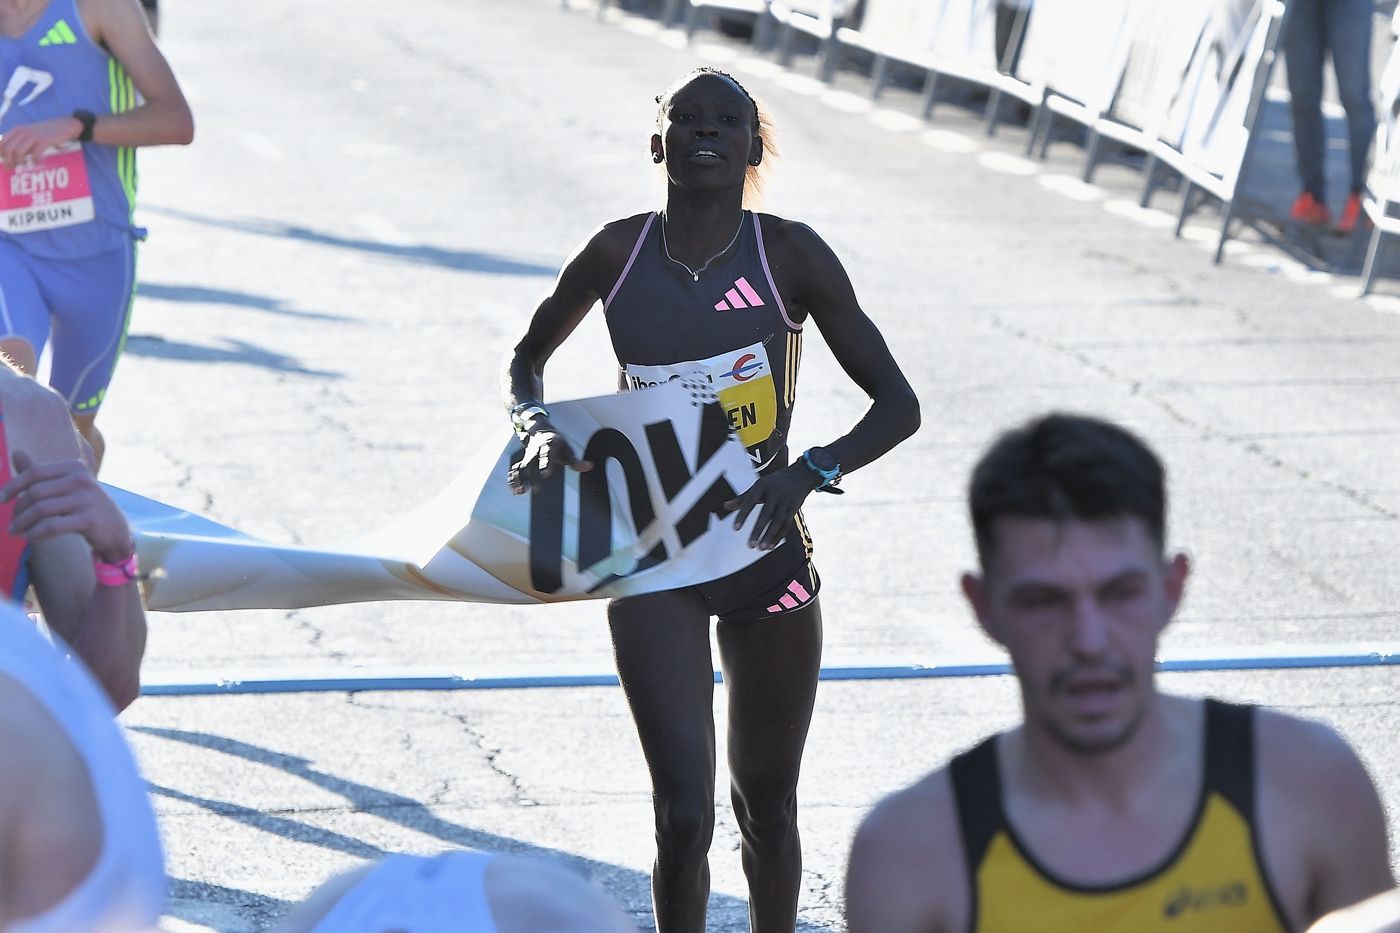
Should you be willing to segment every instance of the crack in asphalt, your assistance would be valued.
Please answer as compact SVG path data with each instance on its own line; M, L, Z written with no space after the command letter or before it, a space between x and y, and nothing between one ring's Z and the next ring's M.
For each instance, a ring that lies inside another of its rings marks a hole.
M804 869L804 875L808 877L807 889L810 896L815 900L817 908L822 908L841 913L843 906L838 887L835 881L824 873L813 869Z
M316 623L300 609L293 609L285 613L286 620L310 635L309 647L321 649L326 658L336 662L344 662L348 656L345 651L327 648L324 643L326 629Z
M451 711L418 706L405 707L376 704L359 699L355 693L347 694L347 702L361 709L401 713L407 711L416 712L435 717L444 717L457 723L476 746L493 772L506 780L511 789L511 804L524 807L535 807L544 805L538 800L531 796L520 777L501 764L500 759L505 749L489 745L485 732L472 726L465 713L456 713ZM451 779L444 779L443 787L434 793L432 800L433 804L440 804L451 787Z
M528 807L538 806L541 804L528 794L522 781L519 776L503 766L499 760L505 749L489 746L484 732L473 727L465 714L451 714L451 718L455 719L473 740L486 757L487 764L495 772L509 782L513 792L512 804Z
M994 314L990 319L991 325L1013 338L1048 349L1073 359L1110 380L1128 386L1130 394L1140 396L1158 406L1163 412L1183 426L1198 431L1203 440L1220 440L1257 458L1269 466L1291 474L1302 481L1315 483L1339 493L1379 517L1389 520L1400 518L1400 514L1372 500L1364 491L1340 482L1319 478L1306 469L1292 465L1276 454L1264 449L1257 441L1245 441L1239 436L1218 430L1191 417L1167 400L1144 388L1143 382L1126 376L1080 349L1012 325Z

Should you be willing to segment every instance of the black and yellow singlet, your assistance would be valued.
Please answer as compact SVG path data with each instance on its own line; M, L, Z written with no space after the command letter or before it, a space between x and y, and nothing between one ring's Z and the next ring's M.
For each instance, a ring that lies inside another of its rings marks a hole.
M1155 868L1112 885L1091 887L1069 883L1040 866L1005 818L994 737L952 760L950 769L971 886L969 930L975 933L1079 933L1154 933L1161 930L1193 933L1281 933L1289 928L1262 866L1255 830L1253 708L1205 700L1205 776L1195 816L1177 849Z
M760 473L778 469L788 464L787 436L796 396L796 382L802 348L802 325L792 319L774 281L765 249L760 214L744 211L732 245L699 269L692 270L668 256L661 214L648 214L626 266L604 303L606 321L621 372L621 387L637 390L676 378L697 377L713 387L730 423Z

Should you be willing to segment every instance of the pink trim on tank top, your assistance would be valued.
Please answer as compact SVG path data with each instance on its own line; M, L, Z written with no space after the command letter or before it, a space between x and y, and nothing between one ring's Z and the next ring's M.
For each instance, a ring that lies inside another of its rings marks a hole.
M766 255L758 212L753 212L752 217L755 230L757 247L763 269L782 317L791 330L800 332L803 328L792 321L787 312L783 301L772 275Z
M603 304L605 312L624 282L638 255L656 215L655 213L650 213L647 218L627 262L618 279Z

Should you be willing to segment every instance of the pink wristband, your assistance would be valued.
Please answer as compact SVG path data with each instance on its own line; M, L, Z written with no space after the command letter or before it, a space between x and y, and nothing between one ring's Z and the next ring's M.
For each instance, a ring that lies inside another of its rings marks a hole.
M139 567L136 553L133 551L131 555L121 562L109 563L94 557L93 566L97 581L101 586L122 586L136 579L139 574Z

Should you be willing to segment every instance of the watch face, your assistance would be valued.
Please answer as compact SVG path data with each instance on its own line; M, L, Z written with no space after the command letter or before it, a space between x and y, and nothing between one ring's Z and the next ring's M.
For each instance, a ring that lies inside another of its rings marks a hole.
M823 448L813 448L808 451L808 455L812 463L817 466L820 470L828 472L839 469L839 464L835 457L828 451Z

